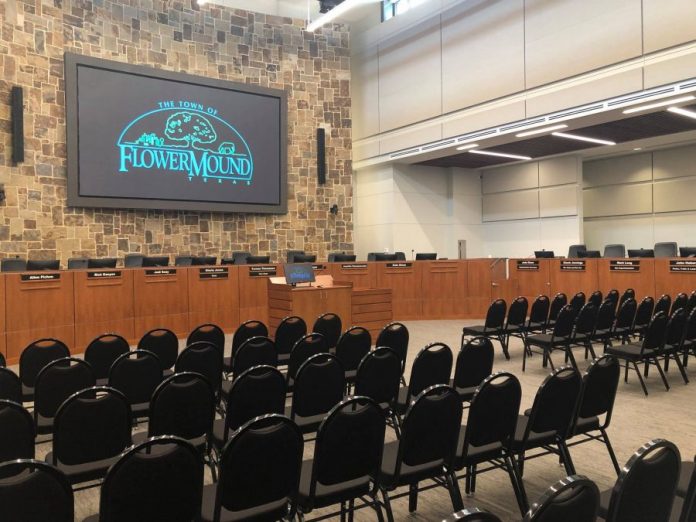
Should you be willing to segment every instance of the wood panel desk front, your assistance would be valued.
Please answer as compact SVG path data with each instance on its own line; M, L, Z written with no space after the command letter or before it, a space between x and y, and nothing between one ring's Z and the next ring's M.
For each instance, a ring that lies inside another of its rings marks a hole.
M129 269L74 270L75 310L75 348L72 353L82 353L91 340L104 333L118 333L133 343L137 342L138 336L135 330L134 317L134 271Z
M152 328L166 328L172 330L178 337L185 338L189 331L188 269L180 267L163 267L161 268L152 268L134 269L134 323L136 336L139 337Z
M75 341L74 336L75 311L74 306L74 273L69 271L57 272L43 272L9 273L5 275L5 313L7 329L6 336L8 365L17 363L22 350L30 343L40 338L53 337L65 342L71 350L74 350Z
M513 299L518 296L523 296L527 298L530 307L538 295L545 295L549 296L551 292L550 259L536 259L525 258L521 259L508 259L508 271L511 282L511 287L512 293L509 299Z
M696 288L696 259L692 258L681 258L677 259L654 259L655 281L655 296L656 300L661 294L668 294L673 298L680 293L685 293L689 296Z
M282 264L265 264L263 265L239 265L238 270L239 292L239 319L240 323L250 320L258 320L268 324L269 320L269 313L267 281L269 277L283 276Z
M597 259L550 259L550 288L553 295L560 293L566 294L569 300L578 292L583 291L587 297L599 288Z
M421 277L422 314L424 318L456 319L465 316L469 312L468 299L468 264L459 262L455 260L450 261L442 260L440 261L419 261Z
M189 332L203 323L212 323L218 325L227 333L231 333L239 326L239 291L238 266L232 265L193 267L187 269L188 273L188 328Z
M377 288L377 265L373 262L347 262L345 263L330 263L330 270L331 274L336 281L347 281L352 283L354 288Z
M423 312L421 286L421 272L423 267L422 262L408 261L396 261L392 262L374 262L376 266L376 287L381 288L388 288L392 290L393 306L394 317L403 320L414 320L423 318Z
M606 295L611 289L617 289L621 295L625 289L631 288L635 289L636 298L639 302L644 296L655 296L655 260L648 258L629 258L606 259L596 259L598 266L598 277L599 289Z

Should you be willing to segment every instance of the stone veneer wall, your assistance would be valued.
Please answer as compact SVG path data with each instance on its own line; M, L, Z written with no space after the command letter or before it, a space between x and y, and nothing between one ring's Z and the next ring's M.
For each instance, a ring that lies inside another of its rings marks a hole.
M214 254L221 256L238 249L271 256L273 260L282 259L287 249L301 249L318 254L320 259L333 250L353 251L349 36L346 28L338 25L315 34L304 32L304 21L206 5L200 8L194 0L1 0L0 11L0 183L4 183L7 199L0 207L0 257L16 256L40 259L60 258L64 265L70 256L122 256L132 251L148 254ZM288 214L266 215L172 211L149 211L66 208L66 139L63 55L65 51L210 77L284 89L288 94ZM25 88L25 162L16 167L11 163L10 90L14 84ZM315 133L318 126L327 127L327 184L317 186ZM337 217L328 212L333 202L340 208Z

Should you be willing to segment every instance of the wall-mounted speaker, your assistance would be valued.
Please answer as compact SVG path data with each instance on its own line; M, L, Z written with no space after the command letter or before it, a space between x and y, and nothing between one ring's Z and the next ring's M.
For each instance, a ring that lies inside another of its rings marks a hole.
M24 124L23 91L22 87L14 86L11 91L11 116L12 138L12 160L15 165L24 161Z
M325 129L321 128L317 128L317 167L318 183L321 185L325 184L326 180L326 168L325 145Z

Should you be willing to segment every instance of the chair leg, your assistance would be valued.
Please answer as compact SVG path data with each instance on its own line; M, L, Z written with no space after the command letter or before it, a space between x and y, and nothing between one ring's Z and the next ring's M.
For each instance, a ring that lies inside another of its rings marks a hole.
M505 339L504 335L501 335L497 337L501 345L506 360L510 360L510 356L508 350L508 346L505 340Z
M375 490L371 495L372 500L371 505L371 506L376 513L377 514L378 522L384 522L384 519L381 507L379 501L377 497L377 491L375 488Z
M385 488L381 488L382 498L383 496L384 505L387 516L387 522L394 522L393 511L392 513L391 505L388 493Z
M523 450L517 457L517 464L518 472L520 479L523 477L524 469L525 453Z
M445 476L449 493L451 498L453 509L455 512L463 509L463 502L456 478L453 472L448 471Z
M604 442L606 446L616 473L618 478L620 474L620 467L618 462L614 451L609 439L608 435L604 429L600 429L602 436Z
M506 466L512 485L522 516L526 514L529 509L527 497L522 479L522 477L517 468L514 457L507 455L505 456Z
M552 371L555 371L555 368L552 359L551 354L551 350L549 350L546 355L546 359L551 368Z
M418 487L417 483L409 485L409 498L408 505L409 513L413 513L413 512L417 511Z
M348 503L348 522L353 522L354 516L354 510L355 506L354 505L354 499L351 499Z
M558 445L560 456L562 460L567 474L569 475L573 475L576 473L572 459L568 448L564 440L559 440Z
M472 493L471 488L472 467L470 466L466 468L465 485L465 494L470 497Z
M655 359L653 361L657 368L659 372L666 390L667 391L669 391L670 387L670 386L666 378L666 376L662 368L659 364L659 360Z
M684 381L684 384L688 384L689 380L684 367L681 362L679 358L679 354L675 353L674 355L675 361Z
M625 362L624 383L628 383L628 374L629 364L627 359Z
M340 522L346 522L346 506L345 502L341 502L340 505Z
M570 361L572 366L575 370L579 371L578 368L577 363L574 356L572 351L572 347L568 346L567 348L566 346L566 358L571 360Z
M635 361L632 363L637 374L639 379L640 383L645 395L648 396L648 392L643 378L641 374L640 370L636 362Z
M594 348L592 342L588 342L587 345L587 349L592 357L593 360L597 359L596 353L594 350ZM586 360L587 358L587 352L586 354Z
M391 417L393 426L397 439L400 439L400 420L396 412L392 412Z

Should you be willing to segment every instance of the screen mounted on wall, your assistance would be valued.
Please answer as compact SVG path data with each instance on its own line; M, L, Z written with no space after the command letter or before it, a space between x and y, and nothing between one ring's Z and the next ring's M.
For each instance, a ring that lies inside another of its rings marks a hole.
M286 173L287 103L284 91L217 80L92 58L65 53L68 148L68 205L86 207L139 208L272 213L284 213L287 209Z

